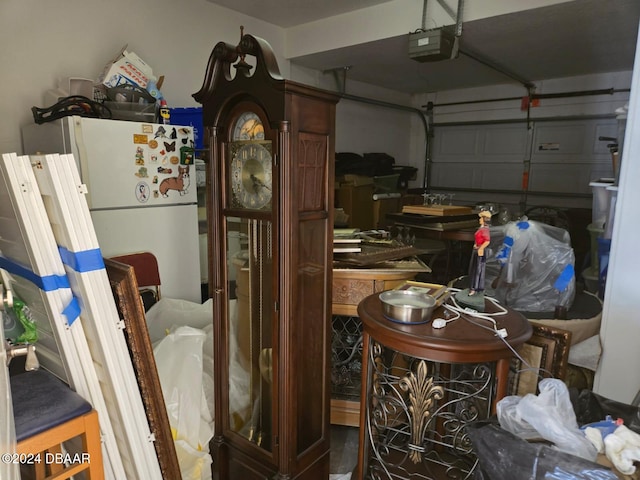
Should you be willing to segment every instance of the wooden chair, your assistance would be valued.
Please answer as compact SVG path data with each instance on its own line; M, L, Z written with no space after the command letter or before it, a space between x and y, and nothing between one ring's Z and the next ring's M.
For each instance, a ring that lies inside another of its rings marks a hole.
M111 257L112 260L129 265L133 267L145 310L146 311L161 298L161 292L160 288L161 284L158 264L157 259L151 252L140 252Z
M58 480L67 479L84 471L88 480L104 480L104 472L100 431L97 413L88 402L53 375L43 369L10 376L17 444L16 452L23 460L21 465L33 464L36 480ZM80 438L82 451L78 452L67 447L63 451L62 444Z

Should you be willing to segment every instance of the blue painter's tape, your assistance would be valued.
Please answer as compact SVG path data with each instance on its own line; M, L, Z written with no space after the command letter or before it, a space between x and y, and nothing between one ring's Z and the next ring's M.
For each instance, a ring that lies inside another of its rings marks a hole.
M530 226L529 222L527 221L520 221L515 225L521 230L525 230L529 228Z
M54 291L60 288L70 288L70 284L66 275L52 275L41 277L36 274L32 271L4 257L0 256L0 267L11 273L26 279L34 284L43 291Z
M54 291L63 288L70 288L70 284L66 275L53 275L41 277L30 270L4 257L0 256L0 267L12 274L19 276L26 279L44 291ZM67 318L68 325L71 325L80 316L80 306L75 296L68 306L62 312Z
M574 268L572 264L568 264L563 270L558 277L554 283L554 288L560 292L564 291L568 286L574 276Z
M72 325L75 321L80 315L81 310L80 305L76 297L74 296L70 303L65 308L62 313L67 317L67 321L68 325Z
M58 247L63 263L74 270L81 273L104 269L105 268L100 248L78 252L72 252L63 247Z
M503 242L503 244L495 258L499 261L503 261L510 255L512 247L514 243L514 237L506 236Z

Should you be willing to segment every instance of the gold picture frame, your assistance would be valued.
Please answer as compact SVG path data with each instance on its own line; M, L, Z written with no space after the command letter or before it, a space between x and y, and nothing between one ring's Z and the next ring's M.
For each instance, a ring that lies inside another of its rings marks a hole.
M119 314L125 325L124 331L151 432L155 438L154 444L163 478L180 480L182 478L172 435L152 346L147 327L144 309L133 267L110 259L105 258L104 262Z
M511 362L510 367L508 390L509 395L523 396L529 393L538 394L538 382L543 378L556 378L562 380L566 377L571 339L571 331L532 323L533 334L530 339L517 349L518 356L514 356Z

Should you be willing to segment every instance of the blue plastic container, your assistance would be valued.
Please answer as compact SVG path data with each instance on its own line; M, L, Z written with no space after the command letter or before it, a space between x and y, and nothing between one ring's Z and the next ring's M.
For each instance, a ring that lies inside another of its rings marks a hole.
M611 244L611 239L606 239L598 236L598 257L599 279L599 288L598 290L600 298L604 298L605 289L606 283L606 279L608 270L609 256Z
M191 126L194 130L195 150L203 150L204 129L203 124L202 107L178 107L176 108L171 108L170 121L172 125ZM196 151L196 157L200 158L201 156Z

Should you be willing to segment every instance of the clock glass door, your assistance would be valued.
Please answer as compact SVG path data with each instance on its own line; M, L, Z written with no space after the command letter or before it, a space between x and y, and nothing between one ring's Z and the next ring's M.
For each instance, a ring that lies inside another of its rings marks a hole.
M231 114L232 121L227 148L227 187L226 208L229 214L226 220L227 244L226 256L228 277L235 290L231 289L228 302L228 422L230 430L268 452L272 452L273 404L274 393L272 363L273 353L275 293L274 276L274 244L272 192L273 143L266 138L262 118L245 103L237 106Z
M235 218L227 218L227 255L230 278L235 280L235 295L231 294L228 307L229 315L228 349L229 353L229 425L231 430L266 450L271 452L273 382L272 359L272 341L273 335L272 320L274 304L273 285L273 231L271 221L249 218Z

